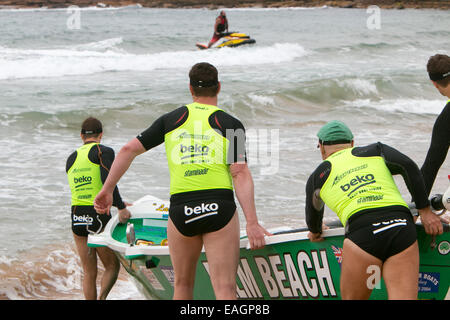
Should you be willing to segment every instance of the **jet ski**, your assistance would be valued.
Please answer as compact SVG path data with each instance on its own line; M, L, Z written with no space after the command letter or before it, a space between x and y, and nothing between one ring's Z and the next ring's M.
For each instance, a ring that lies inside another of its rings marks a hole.
M248 35L244 33L234 32L226 32L228 33L223 33L221 40L217 41L211 48L235 47L247 44L252 44L257 42ZM208 45L207 44L197 43L196 45L200 50L208 49Z

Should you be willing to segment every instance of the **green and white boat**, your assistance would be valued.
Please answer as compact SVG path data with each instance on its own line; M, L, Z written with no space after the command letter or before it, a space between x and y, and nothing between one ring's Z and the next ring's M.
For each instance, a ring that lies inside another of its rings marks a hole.
M240 260L237 278L237 298L242 299L340 299L340 273L344 235L344 227L332 227L322 233L325 239L321 242L309 242L307 229L282 228L277 231L271 230L275 235L267 238L265 248L257 250L250 250L245 235L240 238ZM101 234L89 235L88 242L89 247L107 246L114 250L127 272L139 282L146 297L150 299L171 299L173 295L174 273L167 244L167 226L169 203L151 196L145 196L129 208L132 214L128 224L120 224L117 215L112 218ZM443 234L436 237L428 236L421 225L417 223L417 228L420 252L419 299L450 299L450 232L449 225L445 225ZM203 251L197 265L194 299L215 299L208 272L208 262ZM373 273L374 289L370 299L387 299L387 293L383 281L375 282L377 274Z

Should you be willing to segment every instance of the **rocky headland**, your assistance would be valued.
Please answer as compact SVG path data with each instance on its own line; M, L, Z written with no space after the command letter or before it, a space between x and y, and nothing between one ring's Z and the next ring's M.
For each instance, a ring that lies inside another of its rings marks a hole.
M279 8L286 7L321 7L323 6L345 8L366 8L371 5L375 5L385 9L403 9L407 8L422 9L433 9L450 10L450 0L415 0L411 1L391 0L382 0L378 1L370 0L359 0L353 1L337 0L333 1L319 0L300 0L296 1L288 0L281 1L267 0L214 0L210 1L202 0L133 0L35 0L0 0L0 8L66 8L73 5L81 7L90 7L94 6L103 7L120 7L134 5L139 5L143 7L156 8L207 8L211 9L245 7Z

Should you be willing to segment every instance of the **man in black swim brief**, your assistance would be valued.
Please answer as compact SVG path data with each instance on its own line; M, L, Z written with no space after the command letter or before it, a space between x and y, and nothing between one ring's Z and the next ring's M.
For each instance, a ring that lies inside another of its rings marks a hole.
M345 228L345 238L343 248L343 257L340 286L342 299L369 299L372 289L366 284L369 276L367 271L369 266L377 266L382 272L388 293L390 299L416 299L418 290L419 255L415 225L412 216L391 175L401 174L415 200L423 224L427 233L433 235L442 234L443 228L440 219L431 211L422 176L416 164L408 157L393 148L381 143L377 143L362 147L354 147L352 131L341 121L330 121L318 131L319 145L323 161L309 177L306 188L306 204L305 211L310 241L321 241L322 223L325 204L336 213Z
M265 244L264 235L271 235L258 222L254 200L253 179L246 163L245 148L245 139L238 139L246 135L242 122L217 107L220 84L216 67L208 63L198 63L192 67L189 73L190 82L189 88L194 102L180 107L160 117L146 130L126 144L117 156L107 180L95 201L95 207L100 214L111 206L111 194L114 187L133 161L135 157L164 142L166 151L170 176L170 201L169 218L167 230L170 254L175 274L174 299L192 299L197 264L203 246L208 260L209 272L216 299L236 299L236 279L239 260L239 247L240 239L239 220L234 199L235 192L244 213L248 238L252 249L262 248Z
M71 215L73 235L83 270L83 290L86 300L105 299L116 281L120 267L119 261L113 252L107 247L89 249L87 245L88 234L101 232L111 217L110 215L99 215L95 210L93 204L95 197L100 190L107 176L114 159L114 152L112 148L100 144L103 132L102 125L98 119L90 117L83 122L80 136L84 144L71 154L66 161L66 171L71 192ZM114 204L119 210L119 221L124 222L130 217L130 212L126 209L126 205L122 200L117 187L114 191ZM97 273L97 253L106 268L102 278L102 285L98 298L96 285Z

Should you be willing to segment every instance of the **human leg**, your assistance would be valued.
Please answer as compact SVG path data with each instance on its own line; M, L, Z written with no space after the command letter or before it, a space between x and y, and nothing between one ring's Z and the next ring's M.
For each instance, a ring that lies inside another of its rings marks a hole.
M368 283L369 277L371 274L368 268L372 266L381 270L382 265L382 261L358 247L354 242L349 239L345 239L343 247L343 258L340 282L340 289L342 300L358 300L369 299L372 291Z
M118 259L112 250L106 247L101 247L96 249L99 256L105 269L104 273L101 280L101 286L100 293L98 299L101 300L105 300L114 285L117 280L120 269L120 263Z
M237 211L225 227L217 231L203 234L203 238L209 269L209 273L216 297L216 299L236 299L236 277L239 260L239 221Z
M417 241L401 252L388 258L384 263L382 272L388 293L389 299L396 300L413 300L417 299L418 287L419 263L419 251Z
M167 231L170 256L173 264L175 278L173 299L193 299L193 291L195 280L196 267L201 251L203 245L201 235L189 237L182 235L177 229L169 217Z
M86 300L96 300L97 296L96 284L97 272L97 261L96 250L93 248L89 249L87 245L87 237L77 235L73 234L78 254L79 254L82 266L83 272L83 281L82 279L83 292Z
M208 44L208 48L209 48L221 38L221 36L220 35L216 35L214 32L213 36Z

